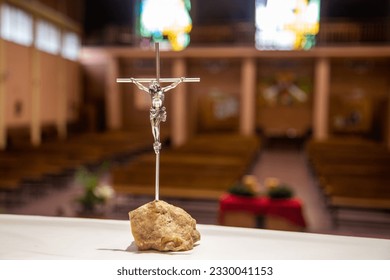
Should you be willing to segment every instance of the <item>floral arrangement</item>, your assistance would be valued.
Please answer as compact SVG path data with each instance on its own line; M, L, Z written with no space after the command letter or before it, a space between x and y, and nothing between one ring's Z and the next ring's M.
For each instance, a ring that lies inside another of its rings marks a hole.
M229 193L235 195L248 197L265 196L269 197L271 199L288 199L293 197L294 193L292 189L286 184L281 182L278 178L270 177L265 179L264 183L265 191L254 175L245 175L242 180L234 185L229 189Z
M259 184L255 176L251 175L247 175L243 177L242 181L241 181L234 185L229 189L229 193L236 195L242 196L253 197L259 194Z
M267 192L267 196L272 199L286 199L291 198L295 195L294 194L293 190L287 185L281 182L279 179L275 178L267 178L265 181L265 185Z
M106 204L108 201L114 197L115 193L112 187L106 184L102 184L100 181L102 169L95 173L83 167L77 171L76 176L76 181L82 185L83 189L83 194L76 200L81 204L83 212L92 212L96 211L97 206Z

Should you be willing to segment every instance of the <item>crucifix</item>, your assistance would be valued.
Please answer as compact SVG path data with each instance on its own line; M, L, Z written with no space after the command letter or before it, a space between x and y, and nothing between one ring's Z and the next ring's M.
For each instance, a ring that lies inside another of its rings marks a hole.
M155 176L155 201L159 200L159 180L160 158L161 143L160 140L160 123L166 121L166 109L163 104L164 100L164 93L174 88L183 82L199 82L201 78L187 78L183 77L177 78L160 78L160 59L159 44L157 41L155 44L156 68L156 78L117 78L116 82L121 83L134 83L139 89L148 93L151 98L150 119L152 132L154 140L153 147L156 155ZM160 83L171 83L165 87L161 87ZM149 83L149 87L145 86L144 83Z

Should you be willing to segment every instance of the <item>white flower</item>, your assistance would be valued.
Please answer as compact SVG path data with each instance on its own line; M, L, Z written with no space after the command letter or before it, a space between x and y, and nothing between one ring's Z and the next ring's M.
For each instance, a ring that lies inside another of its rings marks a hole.
M111 186L107 185L100 185L99 187L98 185L94 191L94 194L98 197L103 199L105 201L110 199L114 196L115 192L113 188Z

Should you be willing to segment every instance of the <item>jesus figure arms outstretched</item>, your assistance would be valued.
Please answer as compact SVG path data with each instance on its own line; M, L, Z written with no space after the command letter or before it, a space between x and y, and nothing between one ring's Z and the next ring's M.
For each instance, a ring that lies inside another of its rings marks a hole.
M132 82L137 85L138 88L150 94L152 103L150 110L150 119L153 137L154 137L154 142L153 146L156 154L160 151L161 147L160 138L160 123L166 121L166 109L163 105L164 99L164 93L174 88L186 79L182 77L168 86L162 88L157 81L153 81L148 88L140 82L135 79L131 78Z

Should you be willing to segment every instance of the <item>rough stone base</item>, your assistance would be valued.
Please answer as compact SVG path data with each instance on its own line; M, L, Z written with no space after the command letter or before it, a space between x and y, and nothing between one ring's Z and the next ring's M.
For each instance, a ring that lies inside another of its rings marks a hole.
M184 251L191 250L196 242L200 240L200 234L196 229L196 220L191 217L187 212L180 208L160 200L158 201L153 201L143 205L129 213L132 233L136 244L139 250L145 250L154 249L160 251Z

